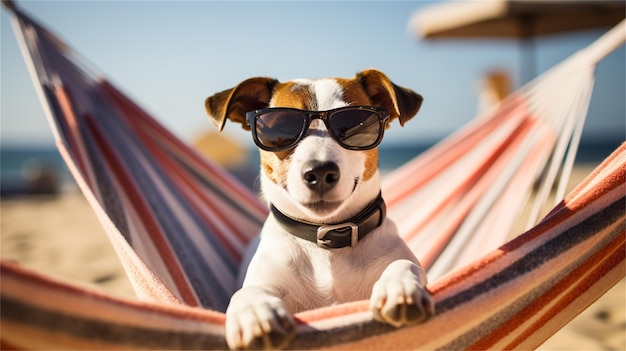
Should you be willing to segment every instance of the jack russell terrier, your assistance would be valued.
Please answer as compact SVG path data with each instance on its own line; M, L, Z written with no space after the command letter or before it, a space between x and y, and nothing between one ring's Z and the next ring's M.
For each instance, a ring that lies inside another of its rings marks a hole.
M434 304L426 288L426 275L419 262L397 233L394 223L385 217L385 204L381 196L377 148L389 123L397 118L402 126L418 112L423 98L411 90L395 85L379 70L366 70L349 79L338 78L281 82L271 78L259 77L248 79L236 86L207 98L204 105L210 118L221 131L227 118L249 130L260 151L262 196L269 202L271 211L251 252L242 266L244 278L241 289L233 295L226 312L226 340L231 349L284 348L296 333L292 313L356 300L369 299L374 319L397 327L427 321L434 313Z

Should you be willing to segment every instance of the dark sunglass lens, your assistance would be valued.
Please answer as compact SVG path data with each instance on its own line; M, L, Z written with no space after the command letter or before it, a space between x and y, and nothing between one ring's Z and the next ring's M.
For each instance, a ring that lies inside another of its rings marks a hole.
M255 128L258 141L265 147L270 148L285 148L294 145L297 141L298 137L304 128L305 120L301 115L291 111L269 111L257 117Z
M366 110L345 110L332 115L329 123L332 133L347 146L359 148L366 148L375 144L379 139L381 131L381 125L379 117L375 112Z

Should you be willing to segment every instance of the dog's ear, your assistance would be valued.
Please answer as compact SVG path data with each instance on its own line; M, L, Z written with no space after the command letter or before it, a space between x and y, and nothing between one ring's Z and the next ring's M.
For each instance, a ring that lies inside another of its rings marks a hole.
M391 119L399 118L400 123L402 126L409 120L415 116L420 108L423 100L422 96L407 88L400 87L391 82L387 76L378 70L371 69L360 72L355 76L360 83L373 104L376 106L383 107L389 110Z
M240 123L245 130L251 130L246 124L245 117L246 112L268 107L270 101L272 97L272 92L275 85L278 81L274 79L265 77L258 77L245 80L235 87L215 94L209 97L205 101L205 108L210 120L215 124L220 131L223 129L227 118L234 122Z

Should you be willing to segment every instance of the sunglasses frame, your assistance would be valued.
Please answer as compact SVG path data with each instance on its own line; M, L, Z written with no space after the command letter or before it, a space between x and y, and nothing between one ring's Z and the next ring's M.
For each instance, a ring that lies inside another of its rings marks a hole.
M374 148L381 143L386 125L390 119L389 111L384 108L373 106L347 106L324 111L311 111L292 108L281 107L267 108L246 112L246 124L250 127L255 144L263 150L273 152L289 150L295 147L302 140L309 130L311 122L315 119L320 119L324 122L327 129L332 138L344 148L350 150L369 150ZM347 110L363 110L374 113L378 116L379 130L377 139L370 145L362 147L348 145L343 142L333 133L329 123L331 116ZM289 111L305 117L305 124L293 143L286 146L274 147L268 147L262 144L258 137L256 125L258 118L262 115L272 111Z

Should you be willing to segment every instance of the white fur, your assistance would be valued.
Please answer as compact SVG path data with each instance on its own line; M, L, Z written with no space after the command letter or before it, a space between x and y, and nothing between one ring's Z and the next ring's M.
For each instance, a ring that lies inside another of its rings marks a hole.
M317 109L321 111L326 110L342 107L346 106L348 104L344 101L342 101L343 89L335 80L331 79L322 79L318 80L312 81L317 104Z
M417 322L433 314L432 300L424 288L426 277L416 258L398 235L395 225L388 219L355 247L330 250L319 248L316 244L297 238L284 230L270 214L262 229L260 239L245 273L242 289L234 294L227 311L226 336L230 348L280 348L285 346L294 335L295 325L291 315L296 312L351 301L369 299L374 318L396 326ZM352 217L377 197L380 190L379 171L367 180L362 179L365 169L365 157L363 152L344 149L329 136L323 123L313 123L310 130L316 130L298 144L290 158L283 161L289 163L286 187L276 184L261 171L261 186L264 197L282 211L290 216L318 223L336 223ZM330 212L321 214L307 207L306 203L317 196L302 183L301 166L309 160L332 161L339 165L341 175L338 184L324 196L324 201L335 201L340 204ZM342 99L341 87L333 79L313 81L298 80L299 84L306 85L312 90L318 110L326 110L347 105Z

